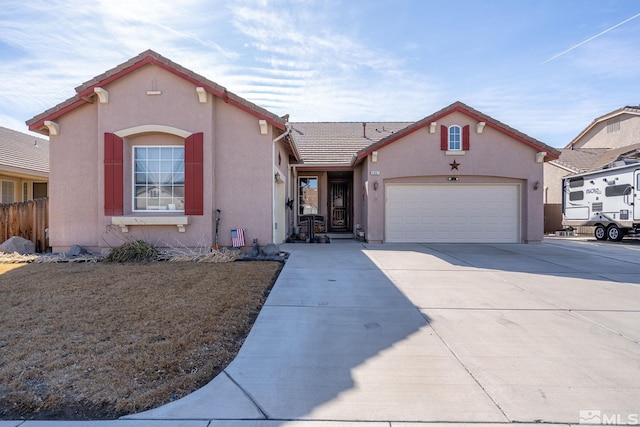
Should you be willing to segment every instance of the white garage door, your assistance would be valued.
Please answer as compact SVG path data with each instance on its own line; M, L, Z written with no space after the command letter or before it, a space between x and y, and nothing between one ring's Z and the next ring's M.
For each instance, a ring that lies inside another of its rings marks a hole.
M520 241L520 198L518 185L465 185L387 184L385 188L386 194L385 219L385 234L387 242L466 242L489 243L516 243Z

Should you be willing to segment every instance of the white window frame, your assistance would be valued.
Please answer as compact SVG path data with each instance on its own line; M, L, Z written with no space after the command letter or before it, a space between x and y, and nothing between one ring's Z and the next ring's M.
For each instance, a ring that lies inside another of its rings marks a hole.
M16 188L16 183L15 181L7 180L0 180L0 203L15 203L16 201L16 193L15 186ZM13 199L14 200L9 201L5 201L4 198L4 187L5 183L8 183L12 185L13 189L12 193Z
M184 163L184 145L132 145L131 150L131 187L132 191L131 200L131 206L132 212L141 213L183 213L185 209L168 209L172 204L168 204L167 209L136 209L136 163L135 150L138 148L151 148L155 149L170 148L179 148L183 150L183 163ZM184 175L183 177L183 188L184 186ZM183 174L185 173L183 164ZM174 184L172 180L172 185Z
M45 197L48 197L48 194L49 186L47 181L33 181L29 187L30 187L30 195L31 199L35 199L34 194L35 196L34 186L43 184L44 185L46 186L46 193Z
M320 207L319 192L319 176L298 176L297 189L298 215L298 219L302 215L307 215L304 213L300 213L301 208L302 204L301 195L301 180L306 179L316 179L317 200L316 209L316 213L311 213L317 215Z
M447 137L447 144L448 151L462 151L463 147L462 146L463 143L462 138L462 127L458 125L453 125L448 128ZM452 131L457 129L457 134L458 138L457 141L452 141Z
M29 200L29 183L28 181L24 181L22 185L22 201L26 201Z

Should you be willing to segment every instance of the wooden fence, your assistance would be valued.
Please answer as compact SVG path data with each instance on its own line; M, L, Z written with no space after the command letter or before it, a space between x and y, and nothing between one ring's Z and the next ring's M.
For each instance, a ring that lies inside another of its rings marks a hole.
M0 244L13 236L19 236L32 241L34 244L37 252L44 252L48 247L47 228L48 230L48 197L39 199L10 204L0 204Z

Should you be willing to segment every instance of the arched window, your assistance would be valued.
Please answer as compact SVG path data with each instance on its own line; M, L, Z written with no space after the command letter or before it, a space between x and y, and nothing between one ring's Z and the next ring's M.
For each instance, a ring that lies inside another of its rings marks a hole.
M462 137L461 126L454 125L449 127L448 132L448 150L454 151L455 150L462 150Z

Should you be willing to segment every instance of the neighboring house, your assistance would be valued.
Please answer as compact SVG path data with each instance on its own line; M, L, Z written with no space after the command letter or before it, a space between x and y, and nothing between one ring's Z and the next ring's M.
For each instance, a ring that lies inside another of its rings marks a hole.
M48 193L49 167L49 141L44 139L2 127L0 127L0 204L12 203L25 201L37 198L47 197Z
M591 123L565 147L561 150L559 159L544 163L544 196L546 224L545 232L553 232L562 228L562 215L561 211L562 195L562 178L568 175L584 172L605 167L621 159L637 157L640 152L640 106L626 106L597 118Z
M321 232L352 235L358 226L370 242L539 242L543 235L542 193L543 161L558 158L558 151L458 102L416 123L292 123L237 96L217 84L174 63L150 50L77 87L77 95L28 121L29 129L51 136L51 183L50 242L55 252L65 251L74 243L99 251L136 237L163 246L206 248L215 242L215 211L220 209L220 245L231 245L230 229L244 228L247 244L285 241L312 213Z

